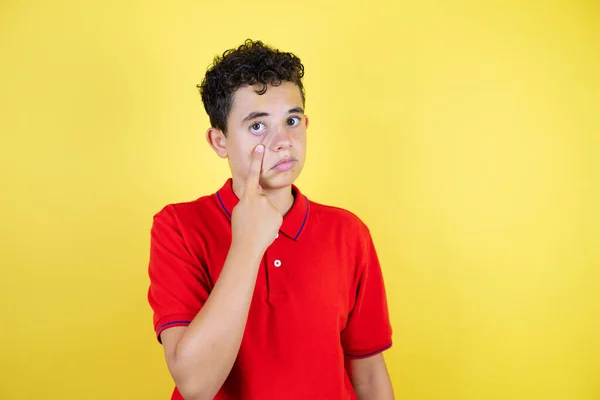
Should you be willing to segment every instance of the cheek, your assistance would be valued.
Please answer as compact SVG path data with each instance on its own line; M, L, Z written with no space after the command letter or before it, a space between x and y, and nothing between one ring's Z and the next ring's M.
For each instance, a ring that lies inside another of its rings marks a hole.
M306 141L306 131L303 130L293 134L293 139L297 146L303 149L305 147Z
M240 141L238 137L237 140L228 142L228 154L232 168L235 168L239 170L244 170L248 168L250 163L252 151L253 151L254 147L260 143L260 137L255 137L248 135L249 136Z
M245 169L249 166L250 160L250 154L249 152L245 152L241 149L239 149L235 154L233 158L232 162L238 170L239 169Z

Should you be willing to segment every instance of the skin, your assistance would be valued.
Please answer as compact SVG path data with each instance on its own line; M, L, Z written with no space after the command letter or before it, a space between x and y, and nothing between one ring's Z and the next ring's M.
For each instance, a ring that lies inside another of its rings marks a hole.
M206 139L218 156L228 160L232 175L233 189L240 201L232 213L232 243L221 273L207 301L189 326L171 328L164 331L161 337L168 367L179 390L186 399L213 399L230 372L240 347L259 268L264 253L275 238L285 215L294 203L291 186L302 170L305 161L308 120L303 111L303 103L299 88L293 83L285 82L278 86L269 86L266 93L259 96L251 85L236 90L225 133L215 127L207 130ZM346 360L346 366L359 400L394 400L392 387L383 356L379 354L368 358ZM284 172L273 168L281 160L293 160L293 166Z

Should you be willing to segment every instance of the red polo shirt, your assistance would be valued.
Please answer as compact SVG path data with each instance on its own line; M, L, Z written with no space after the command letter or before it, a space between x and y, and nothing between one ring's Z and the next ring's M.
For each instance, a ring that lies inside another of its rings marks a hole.
M383 279L377 255L368 228L353 214L345 210L311 202L293 185L294 204L284 218L278 237L265 253L260 266L247 323L238 356L230 374L215 399L289 400L324 399L357 399L344 366L344 357L365 357L376 354L391 347L391 328ZM230 178L217 193L189 202L169 205L155 215L151 233L151 247L149 268L150 284L148 299L154 313L154 326L159 342L161 332L171 327L188 325L205 303L222 269L231 241L230 215L238 201ZM175 387L172 399L183 399Z

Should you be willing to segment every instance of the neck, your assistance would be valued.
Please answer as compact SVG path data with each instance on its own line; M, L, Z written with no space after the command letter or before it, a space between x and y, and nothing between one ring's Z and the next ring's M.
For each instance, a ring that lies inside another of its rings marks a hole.
M294 201L294 197L292 193L292 186L287 186L287 187L275 189L263 189L262 194L266 196L276 209L283 215L287 214L288 211L292 208ZM233 179L232 185L234 192L238 198L242 197L244 184L246 183Z

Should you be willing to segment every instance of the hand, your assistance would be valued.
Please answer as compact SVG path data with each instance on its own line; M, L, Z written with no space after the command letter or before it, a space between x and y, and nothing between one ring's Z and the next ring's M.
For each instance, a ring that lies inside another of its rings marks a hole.
M258 145L253 152L248 177L245 185L244 190L239 202L233 210L232 215L232 244L241 245L249 250L254 250L259 251L261 256L272 243L275 239L283 220L281 213L279 212L262 192L259 181L264 154L264 145Z

